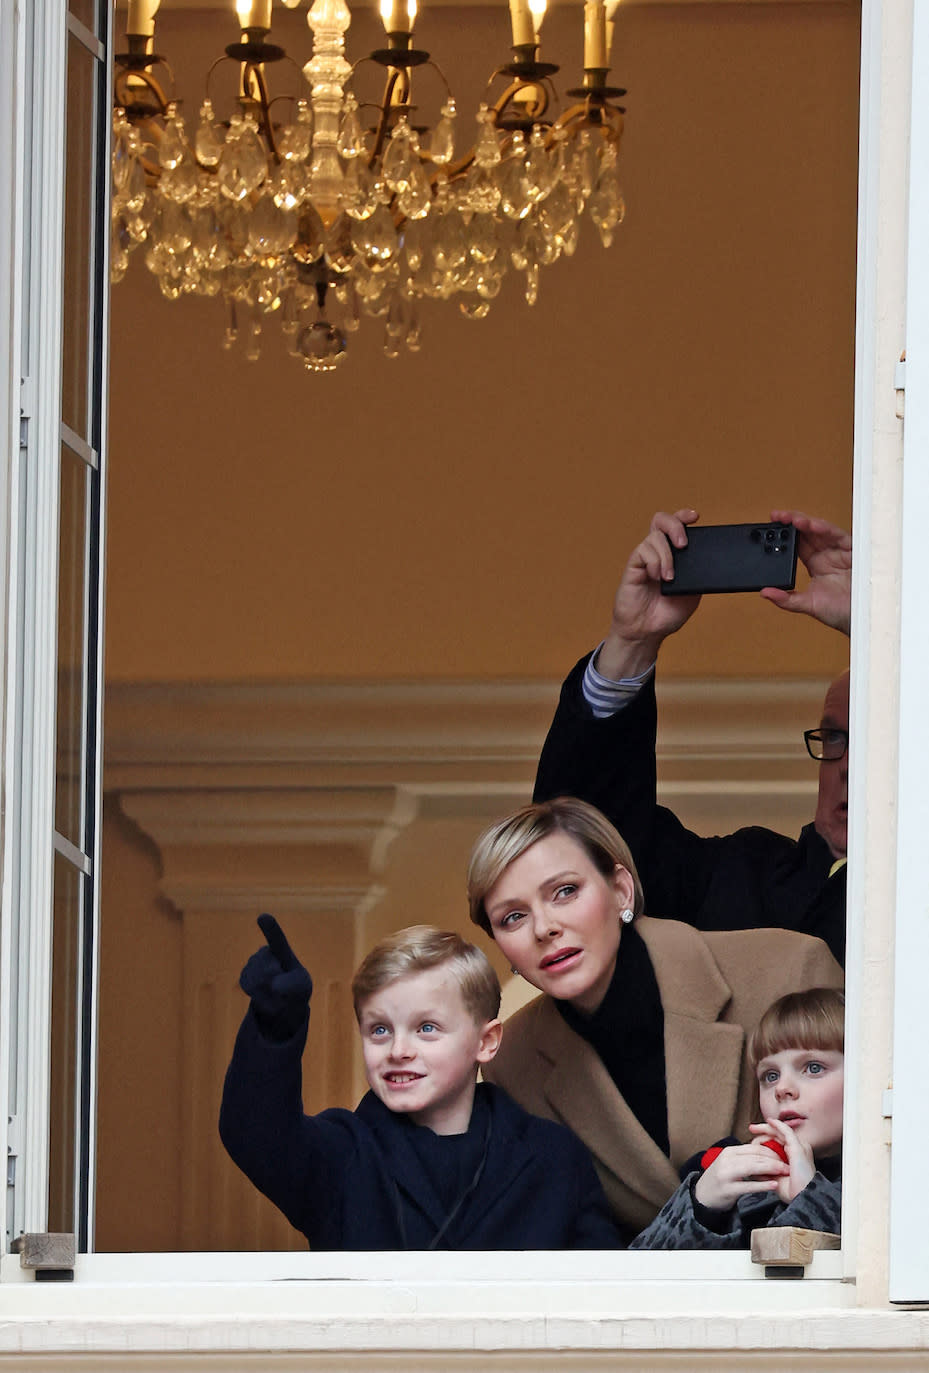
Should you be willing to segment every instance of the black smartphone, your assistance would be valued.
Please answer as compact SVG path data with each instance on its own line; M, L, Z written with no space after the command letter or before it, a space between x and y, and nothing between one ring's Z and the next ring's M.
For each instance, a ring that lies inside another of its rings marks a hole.
M674 581L661 583L661 594L674 595L756 591L768 586L791 591L795 586L797 555L796 529L791 525L769 523L687 527L688 543L684 549L673 549Z

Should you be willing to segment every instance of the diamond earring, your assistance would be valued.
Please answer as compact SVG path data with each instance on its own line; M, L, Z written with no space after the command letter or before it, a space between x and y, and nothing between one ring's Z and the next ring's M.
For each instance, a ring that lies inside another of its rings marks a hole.
M620 918L623 924L630 924L634 918L634 912L628 908L624 908L620 914Z

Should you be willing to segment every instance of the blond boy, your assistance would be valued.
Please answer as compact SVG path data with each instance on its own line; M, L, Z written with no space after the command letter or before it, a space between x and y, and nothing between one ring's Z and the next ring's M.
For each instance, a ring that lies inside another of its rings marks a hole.
M484 954L455 934L418 925L379 943L364 960L353 979L353 996L370 1090L354 1111L333 1108L311 1117L302 1112L301 1061L307 1031L312 983L274 918L264 914L258 921L268 943L248 961L239 982L251 999L226 1077L220 1121L222 1141L237 1164L317 1250L615 1248L621 1244L588 1154L566 1127L528 1115L501 1090L476 1081L479 1067L492 1059L500 1044L499 983Z

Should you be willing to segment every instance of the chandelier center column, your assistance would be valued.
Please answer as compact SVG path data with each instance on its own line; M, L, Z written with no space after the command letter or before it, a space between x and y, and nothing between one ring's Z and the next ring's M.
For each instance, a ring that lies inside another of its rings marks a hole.
M350 25L350 12L344 0L315 0L307 16L307 22L314 36L313 56L302 69L311 88L314 128L310 177L311 195L325 226L329 228L339 212L343 173L337 147L344 96L344 85L352 69L344 56L345 34Z

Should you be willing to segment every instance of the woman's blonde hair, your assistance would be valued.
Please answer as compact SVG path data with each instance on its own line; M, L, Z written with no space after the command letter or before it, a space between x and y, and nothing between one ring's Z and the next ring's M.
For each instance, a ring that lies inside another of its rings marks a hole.
M493 932L484 905L485 898L509 865L538 841L555 833L563 833L574 839L583 849L599 872L610 881L619 864L628 871L634 882L633 913L637 915L643 912L644 899L640 880L628 847L615 828L598 809L574 797L562 797L547 802L528 805L492 825L480 835L473 848L469 865L467 883L471 920L493 937Z
M479 1026L497 1018L502 993L497 975L482 951L453 932L441 930L431 926L420 925L403 929L384 938L367 954L355 974L352 983L352 994L356 1018L360 1019L362 1005L377 991L405 976L444 967L460 986L465 1007Z
M785 995L773 1003L765 1012L749 1038L748 1057L753 1068L763 1059L786 1050L811 1050L844 1052L845 993L832 988L815 988Z

